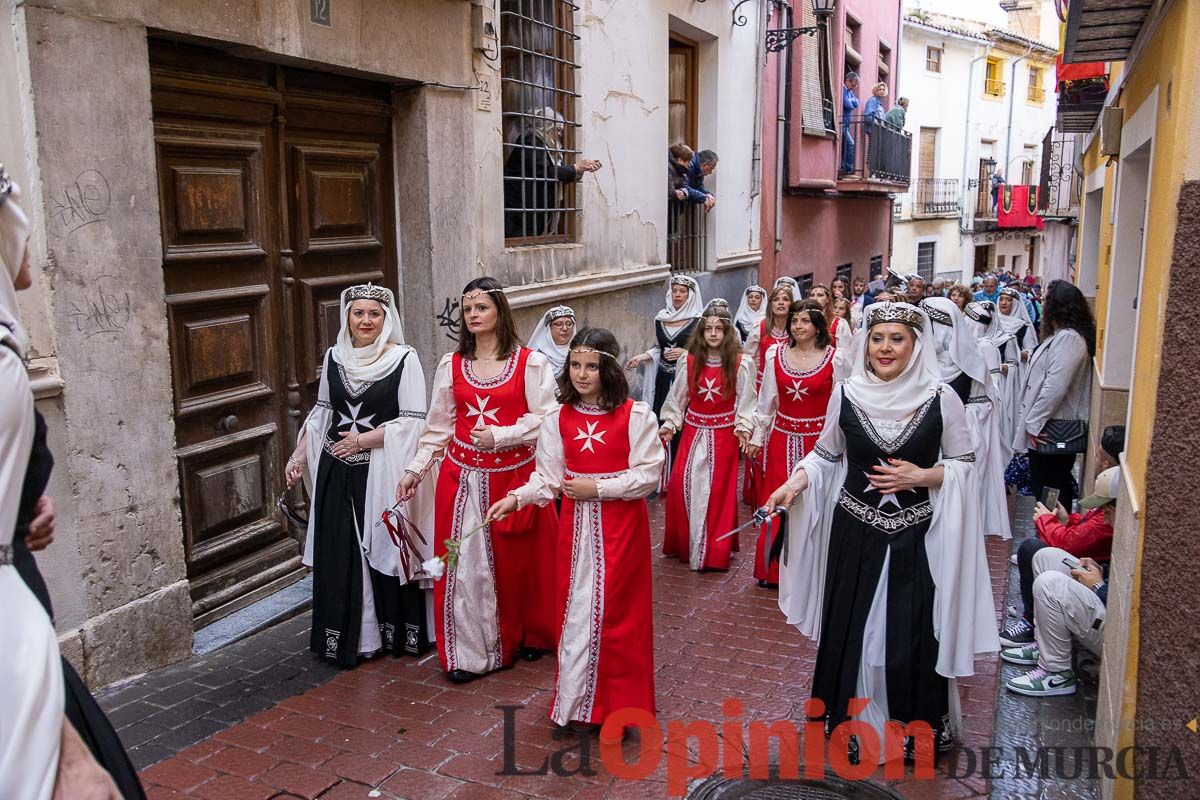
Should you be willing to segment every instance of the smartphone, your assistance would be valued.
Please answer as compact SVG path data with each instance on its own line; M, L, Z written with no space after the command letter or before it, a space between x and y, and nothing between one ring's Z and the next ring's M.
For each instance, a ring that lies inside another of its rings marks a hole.
M1053 512L1058 503L1060 492L1059 488L1050 487L1046 487L1043 492L1043 504L1049 511Z
M1077 570L1082 569L1081 563L1073 557L1067 556L1062 559L1062 563L1072 570Z

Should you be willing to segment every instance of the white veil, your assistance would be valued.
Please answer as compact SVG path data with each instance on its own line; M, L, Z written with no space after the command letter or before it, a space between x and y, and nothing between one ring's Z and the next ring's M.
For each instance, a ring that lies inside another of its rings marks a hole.
M907 303L884 302L871 304L864 311L864 333L854 337L850 378L843 383L843 392L871 418L899 422L907 420L923 405L942 382L935 350L929 343L931 322L923 310ZM913 354L901 374L890 381L881 380L868 367L866 347L872 322L878 314L885 321L894 316L899 323L901 317L920 318L921 328L917 328Z
M943 381L949 383L961 372L965 372L975 381L985 386L988 382L986 365L975 338L967 326L965 317L954 301L940 296L921 300L921 307L933 323L933 333L937 348L937 357Z
M532 350L540 352L547 358L553 368L556 378L561 373L569 352L569 345L559 345L554 341L550 327L553 322L566 317L576 320L574 310L568 306L560 305L551 308L542 316L530 337L527 346Z
M750 285L744 291L733 321L735 325L739 325L748 332L753 331L761 320L765 318L767 299L767 292L763 287L756 285ZM748 297L752 292L759 293L762 297L758 311L752 310L748 303Z
M332 350L333 360L344 369L348 379L357 383L377 381L391 373L407 352L412 350L404 344L401 320L392 292L385 287L367 284L349 287L341 292L341 325L336 342ZM380 334L372 344L361 348L354 348L347 318L351 304L358 299L369 299L380 303L384 311L384 320ZM388 343L399 345L388 350Z
M681 323L701 316L705 307L700 292L699 286L695 279L685 275L677 275L671 277L667 282L664 308L656 314L655 320L667 323ZM686 286L689 290L688 298L680 308L674 308L672 297L672 288L675 284Z

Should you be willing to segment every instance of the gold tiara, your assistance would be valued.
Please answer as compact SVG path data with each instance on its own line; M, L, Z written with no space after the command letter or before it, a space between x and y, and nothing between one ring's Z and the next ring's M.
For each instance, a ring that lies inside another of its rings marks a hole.
M392 294L390 290L385 287L377 286L369 283L367 284L353 286L346 290L346 300L348 303L357 300L371 300L379 302L386 305L390 303L392 299Z
M883 323L900 323L908 325L919 330L924 327L924 320L920 311L911 306L886 302L875 307L868 316L866 323L867 328Z

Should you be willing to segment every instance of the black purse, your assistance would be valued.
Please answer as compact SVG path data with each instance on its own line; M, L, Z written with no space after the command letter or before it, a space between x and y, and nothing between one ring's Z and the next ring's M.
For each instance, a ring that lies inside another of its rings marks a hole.
M1086 420L1078 419L1051 419L1046 422L1040 434L1040 440L1034 451L1039 454L1050 455L1056 455L1077 454L1086 452L1088 439L1088 424Z

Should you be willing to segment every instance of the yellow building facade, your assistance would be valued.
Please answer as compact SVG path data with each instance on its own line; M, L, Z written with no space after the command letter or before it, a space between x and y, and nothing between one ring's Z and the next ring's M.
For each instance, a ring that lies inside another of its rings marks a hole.
M1193 513L1195 487L1179 495L1193 465L1200 437L1195 426L1200 404L1187 395L1200 395L1187 353L1191 348L1180 314L1200 323L1200 312L1188 312L1181 277L1199 268L1190 240L1200 233L1200 153L1200 66L1195 56L1200 43L1200 3L1175 0L1153 5L1125 43L1088 36L1105 22L1099 13L1074 8L1068 15L1064 50L1066 63L1108 60L1109 91L1091 132L1085 136L1081 168L1083 183L1075 281L1093 304L1097 326L1097 350L1093 365L1091 431L1094 453L1106 425L1126 424L1122 491L1118 503L1095 737L1096 746L1147 754L1150 748L1184 744L1194 760L1197 747L1182 736L1200 737L1186 728L1200 704L1170 706L1180 679L1194 688L1198 617L1190 596L1198 590L1162 564L1196 558L1197 546L1184 544L1176 528ZM1189 793L1182 785L1124 776L1102 782L1104 798L1182 797ZM1192 667L1186 669L1175 651L1177 641L1190 641ZM1089 490L1094 471L1090 457L1084 478ZM1167 735L1161 730L1168 721L1178 733ZM1114 59L1124 45L1125 58Z

